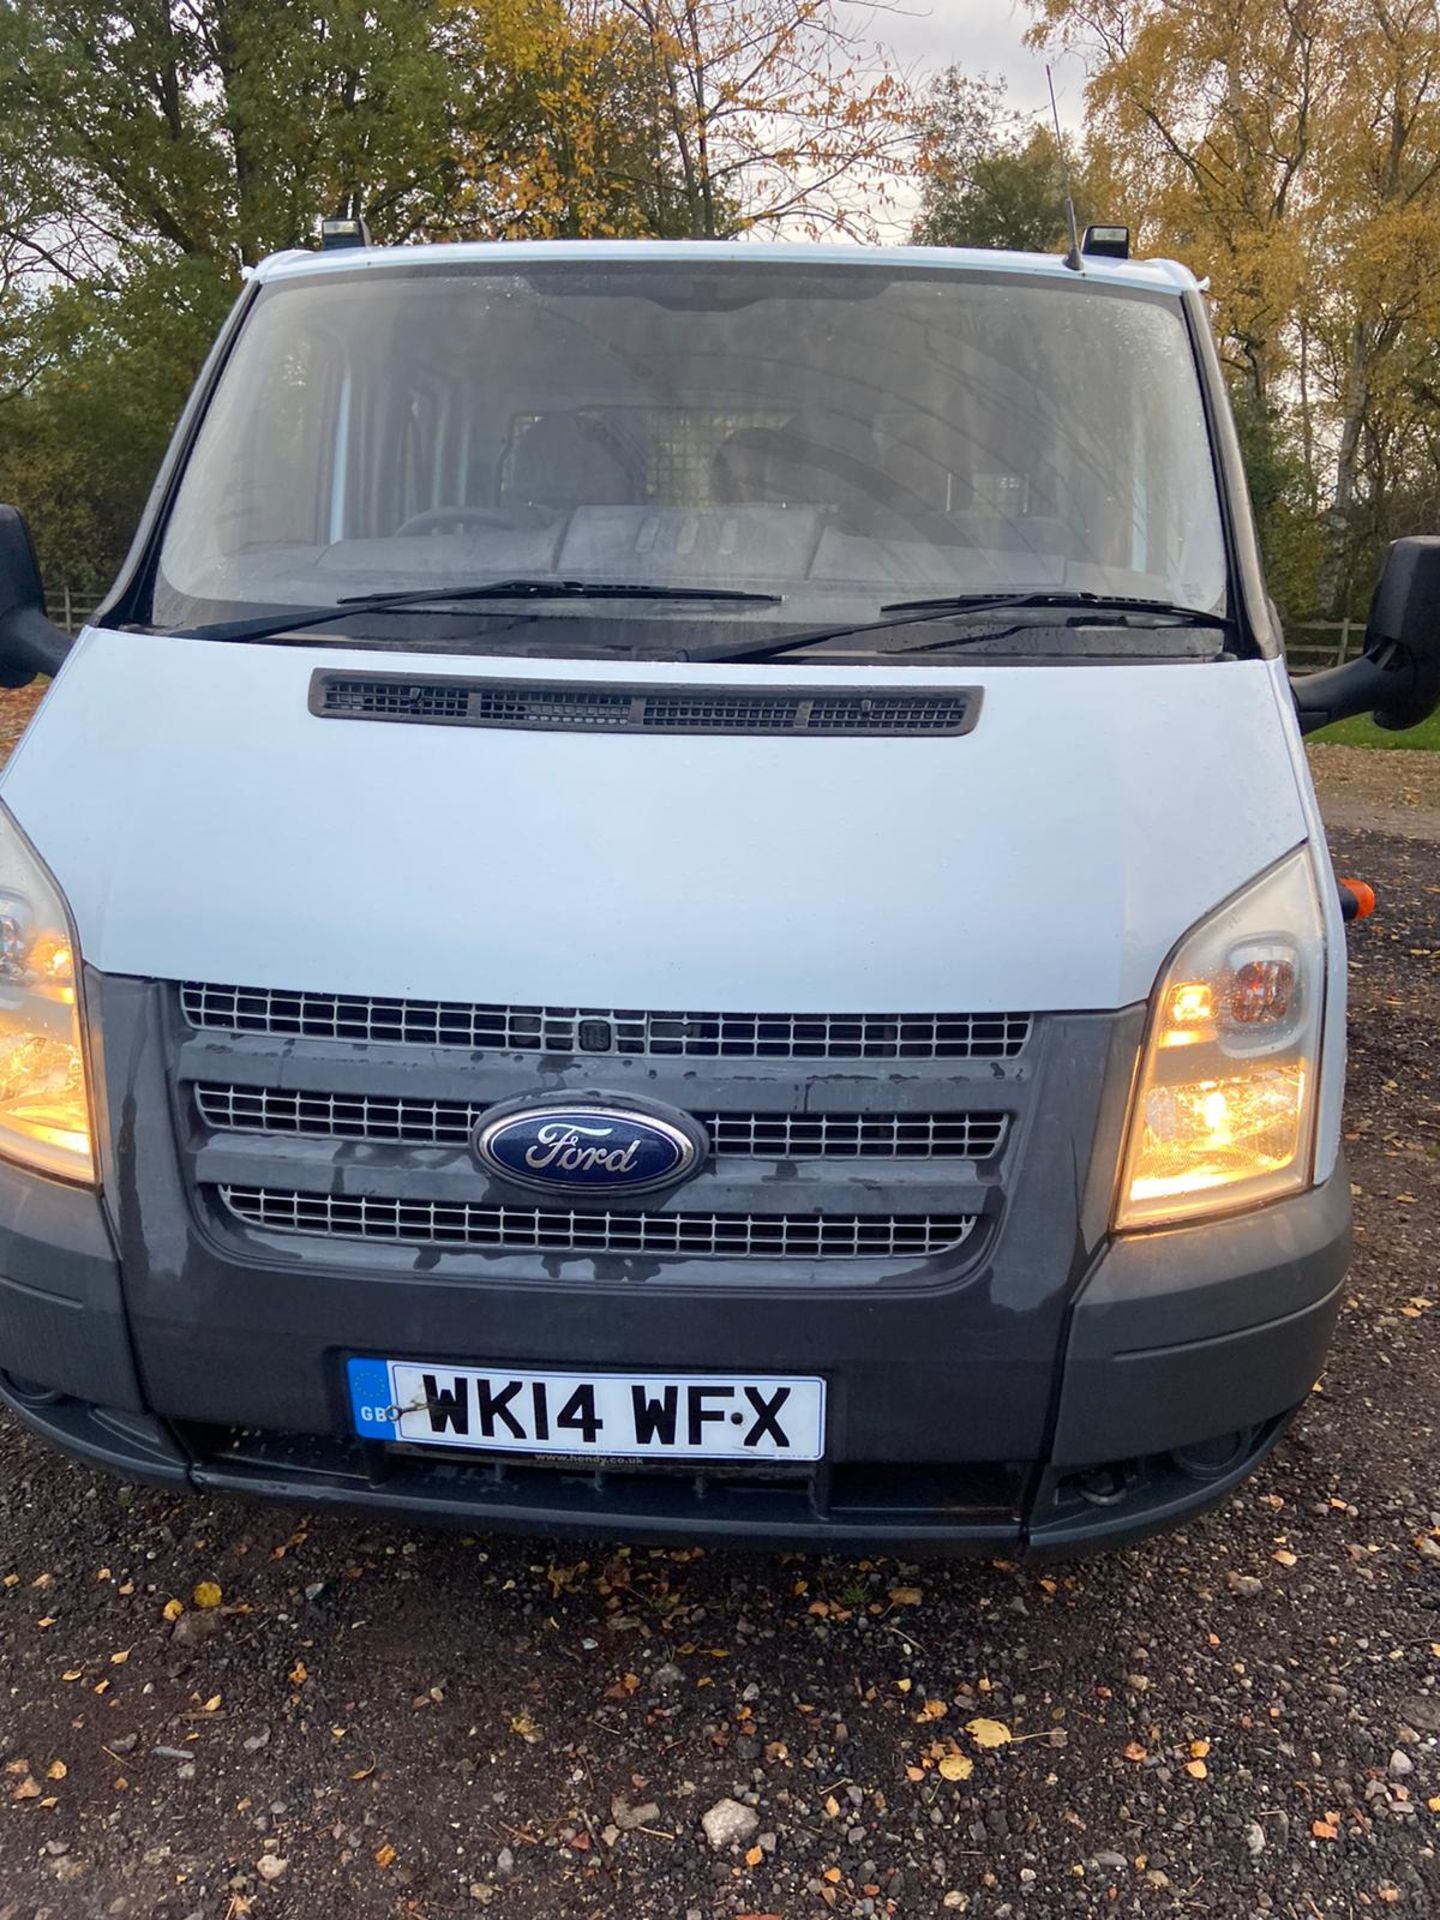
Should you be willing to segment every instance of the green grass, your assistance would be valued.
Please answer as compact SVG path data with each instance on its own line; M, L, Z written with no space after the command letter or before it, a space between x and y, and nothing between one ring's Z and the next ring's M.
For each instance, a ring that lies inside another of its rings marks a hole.
M1309 736L1312 743L1331 743L1391 750L1440 751L1440 710L1419 726L1398 733L1379 729L1369 717L1347 719Z

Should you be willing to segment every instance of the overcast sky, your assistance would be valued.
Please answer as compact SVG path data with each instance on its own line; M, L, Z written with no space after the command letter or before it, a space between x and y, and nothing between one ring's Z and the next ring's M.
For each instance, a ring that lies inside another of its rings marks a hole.
M954 63L970 73L988 72L1005 78L1012 105L1028 111L1048 106L1043 58L1023 43L1033 15L1015 0L898 0L896 11L877 14L873 34L893 49L903 67L943 68ZM1062 119L1067 125L1079 125L1084 75L1078 60L1061 58L1054 62L1055 85Z
M1020 0L895 0L894 10L877 11L863 36L890 47L900 68L922 83L926 71L937 71L953 64L972 74L987 73L1004 79L1010 106L1026 112L1049 111L1044 58L1026 45L1024 37L1032 16ZM890 184L888 209L877 216L877 237L891 243L905 241L920 202L915 182L904 180ZM1066 128L1079 128L1083 113L1084 71L1079 59L1061 57L1052 61L1059 113Z

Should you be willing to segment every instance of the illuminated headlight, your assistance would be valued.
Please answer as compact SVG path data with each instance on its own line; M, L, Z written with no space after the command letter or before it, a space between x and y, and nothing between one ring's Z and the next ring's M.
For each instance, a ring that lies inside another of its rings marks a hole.
M1157 984L1131 1111L1116 1210L1116 1227L1125 1230L1174 1222L1245 1206L1305 1188L1311 1181L1325 967L1323 922L1309 855L1302 847L1236 896L1185 936Z
M92 1185L95 1179L90 1104L77 988L78 956L64 905L58 889L7 812L0 806L0 1155L43 1172Z

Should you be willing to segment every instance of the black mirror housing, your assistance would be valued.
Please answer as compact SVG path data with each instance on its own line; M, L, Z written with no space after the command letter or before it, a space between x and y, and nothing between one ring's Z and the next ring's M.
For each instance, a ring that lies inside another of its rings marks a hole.
M1399 731L1421 724L1440 706L1440 536L1412 536L1392 542L1369 611L1364 654L1358 659L1327 671L1291 679L1301 731L1308 734L1339 719L1369 713L1380 728Z
M19 687L30 683L38 673L55 674L72 645L70 637L50 622L46 616L43 588L33 545L24 517L13 507L0 505L0 686Z

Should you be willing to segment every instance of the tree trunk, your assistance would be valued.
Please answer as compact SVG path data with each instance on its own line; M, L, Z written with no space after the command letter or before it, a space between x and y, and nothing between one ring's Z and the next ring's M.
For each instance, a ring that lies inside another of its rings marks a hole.
M1319 576L1319 591L1322 608L1332 618L1344 611L1349 592L1361 438L1368 404L1369 353L1366 328L1358 322L1353 325L1345 385L1340 437L1337 450L1335 488L1332 509L1326 516L1326 543Z

